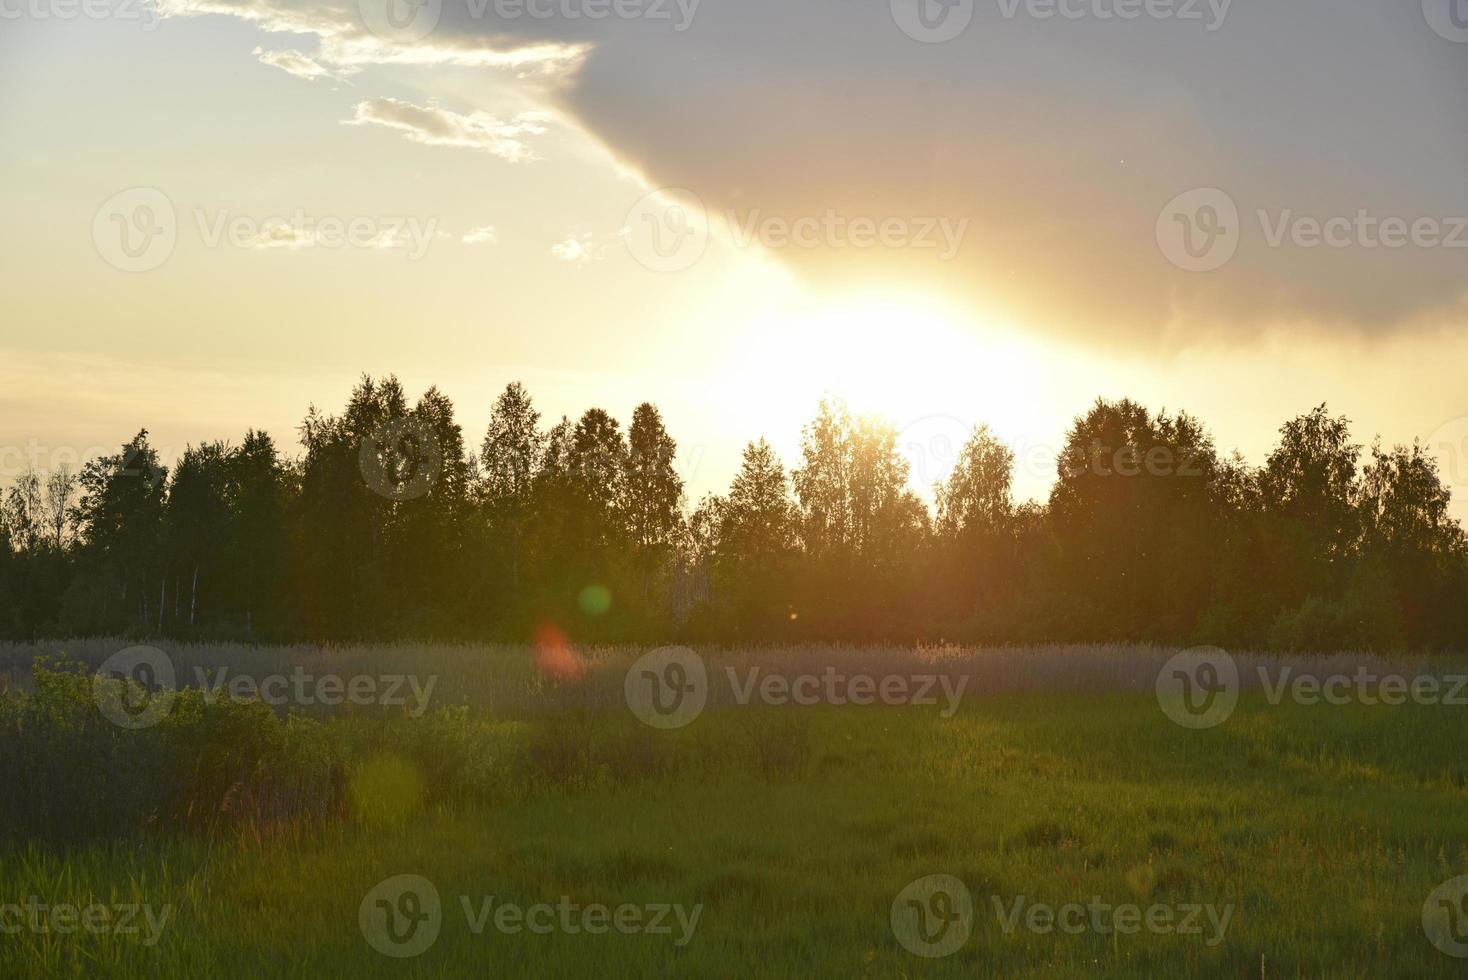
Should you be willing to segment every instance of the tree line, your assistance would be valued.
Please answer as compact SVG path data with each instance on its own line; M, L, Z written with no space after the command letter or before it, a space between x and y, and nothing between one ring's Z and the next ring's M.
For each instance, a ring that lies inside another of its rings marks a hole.
M0 504L0 635L12 638L97 634L205 639L346 641L415 638L529 640L549 629L582 642L966 641L970 642L1121 641L1290 649L1446 649L1460 646L1468 621L1468 548L1434 460L1422 445L1364 448L1324 405L1286 422L1262 466L1218 451L1203 424L1186 413L1154 412L1130 400L1097 401L1068 429L1048 501L1014 500L1014 452L984 425L972 431L929 508L913 491L896 429L827 398L803 432L799 458L790 469L763 439L748 444L728 492L690 503L675 464L676 445L655 405L637 405L626 427L599 407L546 426L523 385L511 383L498 397L478 448L467 447L450 399L432 388L412 403L396 378L362 378L339 416L311 409L300 426L301 454L288 458L267 432L188 448L170 471L142 431L114 455L15 479Z

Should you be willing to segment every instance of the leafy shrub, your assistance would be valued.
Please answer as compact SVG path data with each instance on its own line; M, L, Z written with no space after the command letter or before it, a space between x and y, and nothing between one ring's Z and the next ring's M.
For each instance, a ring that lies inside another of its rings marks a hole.
M126 838L148 831L180 828L208 832L231 826L269 827L304 820L325 820L342 812L344 773L339 749L322 725L297 717L281 719L261 704L207 699L196 689L177 693L167 714L154 726L130 730L114 724L97 708L91 675L75 664L38 662L34 671L34 692L10 690L0 694L0 768L10 776L14 790L0 799L0 836L60 843L95 838Z
M374 758L385 753L396 753L413 765L423 784L428 802L455 802L467 800L485 803L503 802L523 797L528 726L521 722L503 721L472 715L468 707L462 705L437 709L418 718L405 716L386 718L340 719L337 723L348 743L348 755L352 758Z

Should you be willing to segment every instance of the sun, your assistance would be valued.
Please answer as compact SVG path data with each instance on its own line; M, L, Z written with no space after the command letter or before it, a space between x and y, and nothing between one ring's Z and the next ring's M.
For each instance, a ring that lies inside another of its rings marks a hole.
M749 346L748 374L758 376L762 398L786 417L809 417L822 395L842 397L854 413L882 415L900 429L930 416L947 414L1006 428L1021 414L1029 397L1025 389L1027 371L1034 369L1034 354L996 323L959 311L931 298L892 292L875 292L856 297L802 302L768 316L743 335Z

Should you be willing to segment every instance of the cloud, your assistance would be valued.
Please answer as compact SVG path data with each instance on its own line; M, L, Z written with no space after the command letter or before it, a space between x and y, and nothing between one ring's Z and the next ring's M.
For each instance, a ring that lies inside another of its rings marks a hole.
M523 77L540 76L558 80L576 72L589 49L587 45L550 39L524 40L498 31L488 35L454 30L435 31L442 0L432 0L406 8L414 14L405 24L399 18L403 12L400 0L333 0L321 4L304 0L157 0L157 10L162 17L232 16L255 23L266 32L316 36L318 50L308 57L318 65L345 72L369 65L435 65L513 70ZM485 18L473 17L474 22L484 27ZM469 9L490 10L486 3Z
M495 229L491 226L482 226L470 230L462 236L461 242L468 245L493 244L497 242Z
M397 130L407 139L427 145L467 148L487 152L510 162L521 162L536 158L532 150L522 138L546 133L545 113L525 112L506 123L486 113L460 114L433 106L421 106L391 98L377 98L357 103L352 119L345 121L350 125L376 124Z
M324 78L338 80L359 70L355 68L347 68L335 70L323 66L311 58L297 51L292 50L278 51L269 51L257 46L252 53L264 64L278 68L296 77L311 81Z
M1433 33L1418 4L1379 5L1300 0L1287 4L1157 4L1125 18L1115 0L1092 0L1042 18L1037 3L972 4L972 23L945 44L924 44L905 33L889 3L852 4L844 0L758 0L702 5L686 32L650 18L496 17L495 6L444 0L431 32L415 40L374 36L343 7L272 0L166 0L166 7L234 13L274 30L316 33L322 65L396 64L497 66L527 75L533 93L592 134L654 187L690 189L716 216L735 210L791 222L832 212L876 221L969 220L963 250L952 262L937 261L932 249L787 248L777 257L808 278L836 290L853 283L929 289L1029 331L1079 336L1101 345L1178 345L1203 337L1247 341L1278 328L1382 334L1462 321L1467 310L1462 248L1302 245L1292 236L1270 241L1278 222L1433 218L1447 224L1468 213L1468 188L1457 171L1468 154L1468 129L1455 124L1468 71L1462 48ZM1238 208L1237 252L1218 269L1194 273L1169 260L1158 233L1173 225L1167 203L1196 188L1221 188ZM523 144L522 134L454 123L477 116L409 117L405 104L376 99L365 120L397 127L414 139L450 145ZM644 191L629 187L629 208Z
M256 235L241 243L247 247L257 249L267 249L282 248L292 250L315 246L317 242L316 235L312 230L301 225L284 221L267 221Z
M550 252L557 260L577 264L584 264L594 258L599 257L601 249L593 244L593 235L588 233L570 235L564 240L551 246Z

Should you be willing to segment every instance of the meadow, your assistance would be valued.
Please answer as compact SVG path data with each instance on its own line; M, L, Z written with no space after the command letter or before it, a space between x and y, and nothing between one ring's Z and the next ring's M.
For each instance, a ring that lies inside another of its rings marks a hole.
M183 688L155 723L131 729L106 717L94 672L127 643L103 639L0 647L0 751L9 790L0 804L0 976L318 976L1281 977L1461 976L1465 965L1423 921L1442 885L1468 872L1468 727L1449 693L1456 663L1239 654L1238 703L1220 724L1194 730L1175 723L1161 707L1156 678L1178 651L1146 647L835 647L700 649L706 704L675 727L643 721L632 694L648 650L509 646L160 646ZM1366 698L1337 685L1337 702L1311 696L1317 680L1360 674L1442 678L1433 697ZM141 908L127 933L27 912L26 902L81 909ZM433 885L433 928L400 944L396 918L430 914L387 884L406 874ZM201 693L220 672L248 678L275 703ZM375 679L355 704L322 677ZM1266 677L1314 678L1283 695ZM872 704L861 704L859 677L874 678ZM299 675L304 686L260 684Z

